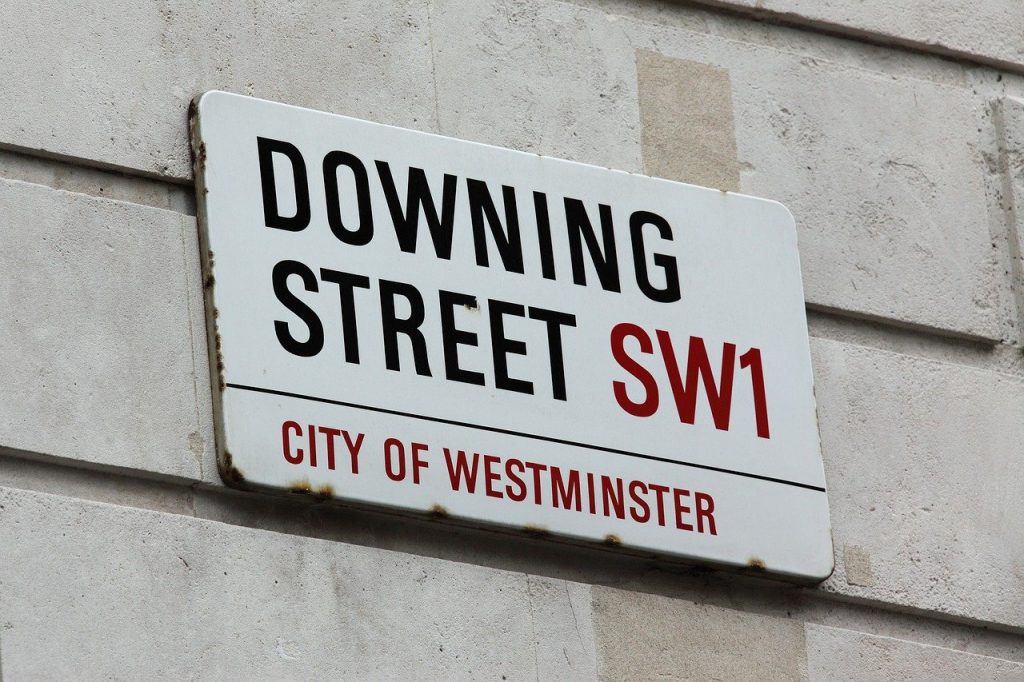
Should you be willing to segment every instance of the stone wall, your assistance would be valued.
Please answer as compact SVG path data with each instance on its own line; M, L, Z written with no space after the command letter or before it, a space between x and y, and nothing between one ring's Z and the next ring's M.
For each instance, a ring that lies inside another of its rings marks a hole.
M789 0L670 2L614 0L370 0L225 3L7 0L0 21L0 61L5 103L0 128L0 679L406 678L469 679L1024 679L1024 367L1021 328L1024 294L1024 6L1016 0L860 2ZM190 99L208 89L221 89L456 137L774 198L792 209L798 226L837 569L822 585L808 587L389 514L228 490L217 475L186 117Z

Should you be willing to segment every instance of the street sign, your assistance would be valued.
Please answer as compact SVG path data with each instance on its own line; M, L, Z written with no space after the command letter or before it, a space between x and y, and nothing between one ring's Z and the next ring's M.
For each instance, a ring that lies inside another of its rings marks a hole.
M284 490L452 518L699 562L756 569L800 579L825 579L833 569L832 548L794 221L786 208L775 202L423 133L221 92L208 92L196 101L192 121L219 458L224 481L237 487Z

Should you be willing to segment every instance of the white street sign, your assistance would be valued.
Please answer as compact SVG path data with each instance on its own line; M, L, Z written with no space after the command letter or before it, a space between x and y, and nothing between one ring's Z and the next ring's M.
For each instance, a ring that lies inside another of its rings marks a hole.
M714 564L756 568L795 578L823 580L833 569L830 527L817 424L795 228L791 214L776 202L462 141L220 92L201 96L192 119L222 475L230 485L301 492L517 529Z

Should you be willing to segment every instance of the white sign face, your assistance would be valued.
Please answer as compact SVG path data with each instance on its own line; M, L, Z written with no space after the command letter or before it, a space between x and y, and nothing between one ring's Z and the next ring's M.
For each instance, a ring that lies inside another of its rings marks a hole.
M795 229L791 213L775 202L366 122L220 92L201 96L192 119L204 257L221 471L228 484L299 492L482 523L713 564L755 568L800 579L825 579L833 569L832 549Z

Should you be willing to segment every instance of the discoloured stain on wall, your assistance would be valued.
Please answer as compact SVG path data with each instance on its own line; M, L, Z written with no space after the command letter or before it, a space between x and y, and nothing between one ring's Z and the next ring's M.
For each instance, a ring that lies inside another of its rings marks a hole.
M874 584L874 580L871 567L871 559L869 554L861 547L857 545L844 545L844 559L846 579L849 584L869 587Z
M667 57L651 50L639 49L636 53L639 105L642 128L641 140L645 174L731 191L739 191L740 186L730 78L727 70L706 64Z
M655 595L596 586L593 590L593 626L599 664L599 677L603 680L644 679L675 680L719 679L736 680L806 680L806 657L804 627L799 622L701 604Z

